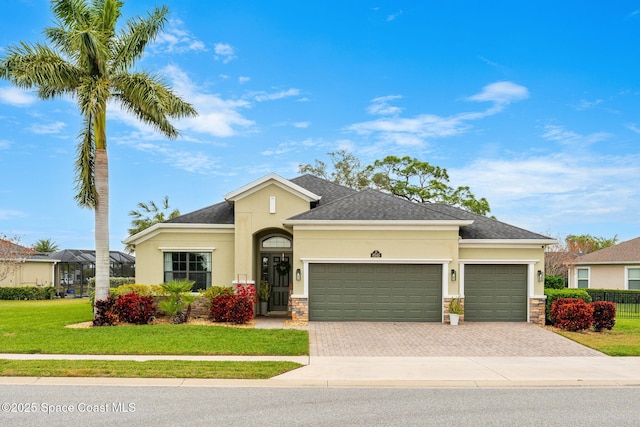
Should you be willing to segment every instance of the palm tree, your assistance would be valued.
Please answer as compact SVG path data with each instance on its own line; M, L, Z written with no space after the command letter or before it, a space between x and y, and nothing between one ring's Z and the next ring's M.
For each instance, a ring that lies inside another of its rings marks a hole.
M58 245L50 238L45 239L40 239L33 245L33 249L37 252L45 253L49 253L58 251Z
M128 215L132 217L131 226L128 230L129 236L132 236L150 227L155 224L180 216L180 212L177 208L169 212L170 209L168 196L165 196L161 202L160 206L153 201L149 201L148 203L140 202L137 205L140 210L131 210ZM130 253L134 252L134 248L131 244L126 246L126 251Z
M25 89L36 88L40 98L45 100L65 96L74 96L84 121L78 144L76 165L77 203L95 211L96 300L105 300L109 294L109 197L106 125L107 101L115 101L139 119L170 138L176 138L179 132L168 120L197 115L193 107L181 99L157 76L141 71L133 71L132 67L142 55L145 47L161 32L167 20L168 9L164 7L156 8L144 19L139 17L128 21L122 30L116 33L116 24L121 14L122 0L52 0L52 11L57 19L56 26L45 29L44 34L52 45L23 43L6 48L6 56L0 59L0 77L7 79L17 87Z

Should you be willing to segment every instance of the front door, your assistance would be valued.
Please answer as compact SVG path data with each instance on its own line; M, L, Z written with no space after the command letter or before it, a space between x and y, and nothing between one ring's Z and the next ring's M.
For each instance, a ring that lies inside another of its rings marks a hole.
M269 311L288 311L289 285L291 282L291 253L261 253L261 280L266 280L270 286L270 295L268 307Z

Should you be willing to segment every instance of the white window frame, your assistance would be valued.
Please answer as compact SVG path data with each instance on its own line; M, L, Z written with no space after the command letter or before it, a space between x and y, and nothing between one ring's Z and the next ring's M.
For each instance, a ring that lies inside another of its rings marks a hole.
M587 272L587 287L581 289L590 289L591 276L590 267L576 267L575 272L575 288L579 288L579 280L585 280L579 278L579 271L582 270L586 270Z
M625 290L630 290L629 283L630 278L629 277L629 270L640 270L640 265L634 265L630 266L625 266L625 270L624 287Z

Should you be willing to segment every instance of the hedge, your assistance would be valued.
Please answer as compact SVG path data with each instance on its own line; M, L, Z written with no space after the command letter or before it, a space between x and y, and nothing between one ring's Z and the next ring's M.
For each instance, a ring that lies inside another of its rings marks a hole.
M564 289L545 289L544 293L546 297L546 324L552 324L553 322L551 316L551 310L553 302L560 298L576 298L584 300L586 303L590 303L592 299L586 289L566 288Z
M122 285L129 284L135 284L135 277L109 277L110 287L115 288ZM87 279L87 282L89 289L95 289L95 277Z
M38 300L53 299L56 294L55 287L51 286L44 287L28 286L26 287L0 287L0 300Z
M609 289L586 289L587 292L591 297L593 301L607 301L619 303L640 303L640 290L631 290Z

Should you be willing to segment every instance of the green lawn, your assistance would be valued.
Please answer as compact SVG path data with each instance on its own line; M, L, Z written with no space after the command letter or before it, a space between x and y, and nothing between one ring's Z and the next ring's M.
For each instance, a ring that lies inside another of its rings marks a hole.
M617 319L614 328L610 331L605 331L597 333L592 331L578 332L571 332L556 330L557 333L581 344L599 351L611 356L640 356L640 319Z
M43 301L0 301L0 353L98 354L124 354L147 355L151 354L200 355L308 355L308 332L296 330L273 330L191 325L158 325L124 326L78 329L65 328L66 325L92 321L92 311L89 302L83 299L66 299ZM296 362L226 362L166 361L102 361L32 360L26 361L0 360L0 376L26 376L176 378L259 379L269 378L300 367Z
M227 379L267 379L285 372L298 368L303 365L291 362L233 362L229 361L213 362L169 361L147 361L143 362L129 361L45 360L16 361L12 360L0 360L0 376L64 377L103 377L126 378L204 378Z
M98 354L168 355L308 355L308 335L305 330L259 329L189 325L150 325L105 327L82 329L65 329L65 325L89 321L93 318L89 301L82 299L60 299L44 301L0 301L0 353Z

